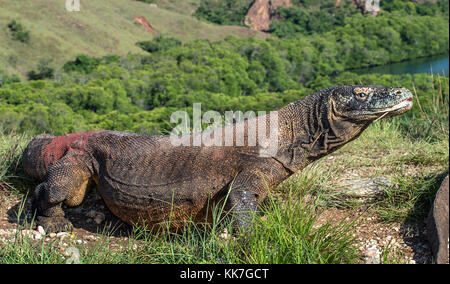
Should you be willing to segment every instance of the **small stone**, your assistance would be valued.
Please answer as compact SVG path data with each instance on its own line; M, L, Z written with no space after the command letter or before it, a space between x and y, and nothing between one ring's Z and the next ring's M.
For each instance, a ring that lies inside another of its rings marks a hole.
M38 232L34 234L33 237L35 240L39 240L42 239L42 235Z
M45 231L42 226L38 226L37 231L38 229L38 231L41 235L45 235L46 234Z
M21 233L22 237L28 237L32 236L32 231L30 230L22 230Z
M96 237L93 235L88 235L84 237L86 238L84 239L90 240L88 241L92 241L96 240Z
M219 238L226 240L229 240L231 236L228 232L226 228L225 228L223 232L219 235Z
M49 236L50 238L54 238L58 235L55 233L50 233Z
M376 245L374 245L367 249L366 254L366 258L365 260L366 264L380 264L380 259L381 253L378 249Z
M56 234L56 237L61 238L63 238L69 236L70 234L66 232L60 232Z

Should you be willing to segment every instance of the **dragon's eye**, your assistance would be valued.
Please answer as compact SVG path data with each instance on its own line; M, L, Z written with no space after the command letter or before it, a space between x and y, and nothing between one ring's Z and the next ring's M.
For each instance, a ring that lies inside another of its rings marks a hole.
M356 94L357 98L364 100L367 98L367 94L365 93L358 93Z

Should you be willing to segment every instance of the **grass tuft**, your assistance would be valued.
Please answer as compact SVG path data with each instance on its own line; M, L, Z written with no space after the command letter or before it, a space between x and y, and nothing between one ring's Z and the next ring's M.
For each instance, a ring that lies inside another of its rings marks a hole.
M9 133L6 133L0 130L0 190L10 193L26 193L30 181L23 172L22 169L21 160L23 151L31 138L26 134L18 134L13 132Z

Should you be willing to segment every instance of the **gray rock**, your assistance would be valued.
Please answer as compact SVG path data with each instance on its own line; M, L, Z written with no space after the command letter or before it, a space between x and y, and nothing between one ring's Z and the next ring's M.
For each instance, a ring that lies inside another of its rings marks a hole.
M386 178L381 177L379 178L366 178L362 179L348 180L345 184L344 193L352 196L361 198L374 197L383 193L387 187L391 187L392 183Z
M56 234L56 237L61 238L69 237L71 235L67 232L60 232Z
M42 235L38 232L36 232L33 234L33 238L36 240L41 240L42 239Z
M38 229L38 231L41 235L45 235L46 233L42 226L38 226L37 231Z
M365 263L368 264L380 264L381 262L381 253L377 246L378 245L372 245L371 247L367 249L366 254Z
M429 213L427 223L427 234L433 256L436 263L440 264L444 264L448 262L449 231L449 176L447 175L440 187L437 193L432 207Z

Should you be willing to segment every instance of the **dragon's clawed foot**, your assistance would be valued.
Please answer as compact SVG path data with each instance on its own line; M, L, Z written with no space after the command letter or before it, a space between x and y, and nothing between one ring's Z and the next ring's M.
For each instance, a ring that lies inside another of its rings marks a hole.
M36 222L38 226L42 226L47 233L54 232L64 232L71 231L72 227L73 227L71 222L65 218L63 217L51 217L39 216L36 218Z

